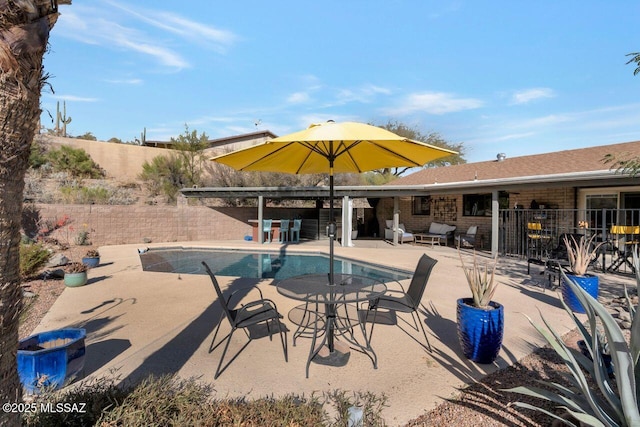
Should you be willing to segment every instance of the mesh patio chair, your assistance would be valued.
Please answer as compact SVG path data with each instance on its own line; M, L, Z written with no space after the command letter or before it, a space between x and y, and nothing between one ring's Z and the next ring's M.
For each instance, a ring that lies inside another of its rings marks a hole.
M371 316L371 329L367 340L370 344L377 315L380 310L387 310L391 312L411 313L415 325L411 325L406 320L402 320L418 332L419 324L426 342L426 346L419 342L423 347L431 351L431 347L418 311L431 272L437 261L424 253L418 263L410 283L406 291L398 281L401 290L387 290L387 294L369 302L367 311L360 310L366 324ZM373 310L373 316L370 315Z
M278 311L274 302L264 298L260 289L256 285L248 289L257 289L260 295L260 299L243 304L240 308L231 308L230 301L233 296L237 291L232 292L227 299L225 299L215 276L210 269L206 262L202 261L202 264L210 277L223 310L224 314L231 324L231 330L228 335L219 342L214 345L215 339L219 330L222 318L218 324L209 352L211 353L216 348L226 339L226 343L213 379L216 379L225 370L246 347L250 343L253 338L247 329L264 322L266 325L270 340L272 340L272 334L270 324L275 320L282 343L285 361L288 362L287 346L286 339L286 330L283 332L280 320L283 316ZM249 339L223 368L223 362L234 332L240 328L244 330ZM241 290L246 291L247 287Z

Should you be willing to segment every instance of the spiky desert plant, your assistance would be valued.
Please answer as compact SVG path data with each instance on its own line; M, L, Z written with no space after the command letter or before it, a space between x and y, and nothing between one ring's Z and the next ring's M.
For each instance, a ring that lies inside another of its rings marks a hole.
M590 426L640 426L640 416L637 383L640 378L640 365L638 360L640 350L640 316L635 316L637 308L633 306L625 288L632 321L630 343L627 342L620 327L605 307L572 280L561 270L564 279L576 295L585 309L588 320L588 329L563 302L565 309L573 319L588 348L590 358L566 345L559 334L541 316L546 328L539 327L529 318L530 322L564 361L571 375L566 378L572 383L570 387L559 384L540 381L540 383L550 385L553 390L530 386L513 388L506 391L519 393L547 400L556 403L558 407L566 410L575 420ZM516 401L516 406L540 411L569 425L577 425L570 421L536 406ZM610 355L613 375L609 375L603 352L604 344L598 330L598 324L601 325ZM640 255L637 246L633 253L633 262L636 272L636 286L640 291ZM599 393L594 390L588 380L588 375L597 385Z
M473 261L471 266L466 266L461 253L459 249L458 252L467 281L473 297L473 306L480 308L487 308L497 288L498 283L495 279L495 271L497 264L497 256L493 258L493 263L491 266L488 261L482 265L479 264L475 250L473 253Z
M576 241L575 237L572 235L568 237L565 235L563 239L566 246L571 271L577 276L583 276L585 275L590 264L597 256L598 249L604 242L594 244L595 234L588 239L585 237L581 238Z

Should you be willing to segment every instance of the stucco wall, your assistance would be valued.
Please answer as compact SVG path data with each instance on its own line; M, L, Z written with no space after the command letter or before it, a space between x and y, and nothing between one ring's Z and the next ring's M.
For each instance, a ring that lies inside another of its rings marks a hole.
M106 171L108 178L112 178L122 182L130 182L135 181L142 170L142 166L145 162L149 162L155 157L159 155L167 155L168 151L165 149L150 147L146 147L130 144L122 144L97 141L92 141L80 139L49 136L42 136L45 142L55 146L66 145L76 148L80 148L86 151L97 164Z

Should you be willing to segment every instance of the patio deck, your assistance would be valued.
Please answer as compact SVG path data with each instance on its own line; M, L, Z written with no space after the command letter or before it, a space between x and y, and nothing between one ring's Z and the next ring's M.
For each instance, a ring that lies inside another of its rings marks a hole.
M493 365L476 365L463 357L457 340L456 325L456 299L470 295L456 250L452 248L405 245L394 247L380 240L357 240L354 247L336 247L336 255L402 268L413 271L421 254L426 253L439 260L432 273L422 303L427 312L426 326L434 352L430 353L395 326L377 325L373 345L378 355L378 369L374 369L368 357L353 351L349 363L342 368L311 364L309 379L305 379L305 365L309 349L309 339L298 339L296 348L291 345L291 332L296 328L288 320L287 313L300 303L278 294L271 280L245 279L219 276L221 286L235 288L259 283L266 297L276 302L288 328L289 363L285 363L279 338L254 340L216 381L213 377L222 347L209 354L209 348L221 311L208 276L145 272L141 268L137 249L145 244L101 247L102 265L89 271L89 284L83 287L65 289L35 332L70 326L87 328L86 377L119 375L122 380L136 380L148 375L175 373L185 378L194 377L213 384L217 397L246 396L250 398L291 393L304 394L340 389L350 391L361 390L387 394L389 407L382 412L389 425L402 425L457 393L457 389L522 358L544 342L520 312L539 320L538 308L559 333L570 331L571 322L559 303L557 294L541 287L526 272L526 262L502 258L499 263L499 286L494 299L505 306L505 333L502 352ZM244 241L214 241L153 244L147 246L227 247L256 249L264 246ZM623 278L611 275L601 275L601 295L621 291ZM328 243L315 241L287 246L290 250L328 252ZM228 353L232 355L244 344L244 334L236 333ZM228 323L225 318L218 340L229 331ZM274 243L263 247L273 249L280 247Z

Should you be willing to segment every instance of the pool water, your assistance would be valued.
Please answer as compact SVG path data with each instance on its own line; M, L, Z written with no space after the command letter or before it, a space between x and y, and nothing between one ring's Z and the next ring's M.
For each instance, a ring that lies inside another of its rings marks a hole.
M314 253L308 254L301 253L257 251L249 251L229 249L211 249L164 248L160 249L151 249L140 255L143 271L165 272L187 274L207 274L200 262L205 261L216 275L250 278L262 278L283 279L304 274L320 274L329 272L329 259L327 255ZM361 275L378 279L383 281L398 280L403 280L411 277L411 273L403 270L382 267L360 261L356 261L334 257L334 272Z

